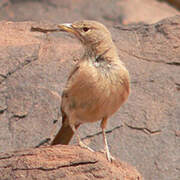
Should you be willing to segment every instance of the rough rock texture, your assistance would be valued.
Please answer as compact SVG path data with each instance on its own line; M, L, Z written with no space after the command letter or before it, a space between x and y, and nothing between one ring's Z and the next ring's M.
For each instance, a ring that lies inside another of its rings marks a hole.
M36 21L43 21L53 23L71 22L78 19L92 19L100 21L107 24L117 24L122 23L126 24L143 22L148 23L154 23L164 18L173 16L180 13L179 11L170 6L163 0L129 0L112 0L108 1L100 0L93 0L89 1L79 0L40 0L36 1L32 0L0 0L0 20L23 21L27 21L31 20ZM170 0L174 2L180 0Z
M32 149L21 151L14 152L10 153L0 153L0 168L1 180L26 180L24 179L33 180L57 180L55 179L70 180L101 179L110 180L108 179L127 180L142 180L141 175L137 171L137 170L125 163L116 161L109 163L105 157L105 156L100 153L93 153L79 147L75 146L55 146L53 147L45 147L36 149Z
M120 58L126 65L129 70L131 77L131 95L127 103L109 120L108 133L108 139L111 151L114 156L136 167L145 179L172 180L176 180L180 179L180 116L180 15L172 18L169 18L152 25L138 25L124 26L118 25L109 28L112 33L113 39L118 47ZM80 55L81 46L75 39L63 33L56 33L47 35L40 33L30 31L31 26L47 26L44 24L38 24L34 22L22 22L16 23L4 21L0 23L0 152L7 152L38 145L41 141L54 135L60 125L60 96L69 71ZM98 124L90 124L80 127L80 132L86 143L96 150L103 148L102 138Z

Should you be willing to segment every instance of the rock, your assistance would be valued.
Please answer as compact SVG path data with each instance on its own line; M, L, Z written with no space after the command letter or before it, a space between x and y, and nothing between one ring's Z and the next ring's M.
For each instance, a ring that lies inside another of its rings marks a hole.
M10 179L26 179L30 180L35 179L42 180L59 179L66 180L73 179L71 180L79 179L83 180L88 179L107 179L130 180L142 180L141 176L137 170L131 166L123 162L113 161L112 163L108 162L104 155L100 153L94 153L82 148L74 146L55 146L51 147L43 147L36 149L31 149L20 151L13 152L9 153L0 153L0 167L1 180Z
M0 5L0 20L21 21L33 20L34 21L45 21L51 23L59 23L70 22L81 19L86 19L97 20L110 25L122 23L124 24L144 22L145 23L154 23L164 18L171 17L180 13L178 10L170 6L167 2L156 0L150 0L152 1L144 0L133 0L116 0L108 1L104 2L104 0L95 0L87 1L81 0L73 1L75 0L58 1L54 1L50 0L46 1L32 1L34 0L23 1L19 0L18 2L13 0L1 0ZM180 0L165 0L170 2L175 5L180 5L175 2Z
M178 133L180 129L180 95L179 91L180 77L180 16L175 16L151 25L143 24L123 26L121 25L112 26L109 28L112 33L113 39L117 46L121 60L126 64L131 76L131 95L127 103L109 120L107 132L108 141L112 155L136 167L145 179L179 179L180 175L179 166L179 153L180 141ZM28 22L16 22L2 21L0 24L0 120L1 124L0 129L0 151L4 153L25 148L35 147L49 138L53 137L60 126L61 122L60 106L61 94L63 88L70 70L80 56L81 45L74 38L63 33L46 34L30 31L31 26L49 26L42 23ZM80 127L80 133L86 143L97 151L103 147L102 138L98 123L93 124L87 124Z

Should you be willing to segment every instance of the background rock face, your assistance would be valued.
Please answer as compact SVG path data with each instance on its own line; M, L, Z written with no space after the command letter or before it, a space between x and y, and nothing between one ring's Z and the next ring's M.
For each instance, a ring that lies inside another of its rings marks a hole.
M131 95L127 103L109 120L108 129L108 140L112 154L118 158L133 165L138 169L145 179L176 180L180 179L180 16L166 19L152 25L141 24L137 25L122 26L120 23L149 22L154 22L164 17L178 14L178 11L168 6L167 4L154 1L140 1L133 1L134 6L126 4L125 1L109 1L106 3L99 1L61 1L7 1L3 0L1 4L0 14L1 20L11 20L16 21L29 20L49 22L54 23L71 22L78 19L93 19L98 20L107 25L112 33L113 39L117 46L121 60L126 64L131 76ZM50 24L30 22L12 22L2 21L0 24L0 151L4 152L37 146L41 141L54 135L59 128L61 123L60 104L62 91L68 75L74 63L77 61L81 54L82 47L74 38L64 33L44 34L30 31L31 26L54 27ZM96 150L103 148L102 137L100 133L99 123L82 125L79 130L84 141ZM152 9L159 9L158 14L152 13ZM149 15L143 13L144 8ZM141 12L143 15L136 15ZM142 12L140 9L142 5Z
M33 20L34 21L43 21L53 23L67 22L71 22L80 19L92 19L100 21L106 24L114 24L125 23L125 24L142 22L149 23L154 23L164 18L172 16L179 13L178 11L162 0L132 0L113 0L104 2L104 0L93 0L89 1L79 0L65 0L67 1L59 0L40 0L36 1L32 0L1 0L0 5L0 20L25 21ZM174 2L179 0L173 0ZM168 1L173 1L171 0L165 0Z

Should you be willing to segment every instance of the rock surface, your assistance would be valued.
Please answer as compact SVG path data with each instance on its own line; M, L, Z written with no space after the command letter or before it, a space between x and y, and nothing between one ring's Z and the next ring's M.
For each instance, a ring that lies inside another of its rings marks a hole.
M176 180L180 179L180 161L179 157L180 149L180 137L178 133L180 130L180 16L175 16L151 25L145 25L145 24L126 26L117 25L109 28L112 33L113 39L118 47L120 58L126 65L129 70L131 77L131 95L127 103L109 121L108 132L108 140L112 154L116 157L135 166L145 179ZM82 48L78 42L73 38L63 33L57 33L45 35L41 33L30 31L31 26L47 26L44 24L40 24L33 22L10 22L4 21L0 23L0 134L0 152L7 152L38 145L41 141L54 135L60 125L60 96L70 70L80 56ZM98 150L103 147L102 138L98 124L90 124L80 127L80 132L85 142L96 150Z
M115 24L124 23L124 24L144 22L145 23L154 23L164 18L170 17L175 15L180 14L180 12L172 7L168 5L168 3L163 0L127 0L110 0L112 1L96 0L87 1L81 0L68 0L64 1L60 0L40 0L36 1L30 0L1 0L0 5L0 20L21 21L27 21L31 20L36 21L43 21L51 23L59 23L70 22L74 21L78 19L88 19L97 20L110 25ZM178 4L175 2L180 0L164 0L167 1L173 1L172 4Z
M96 153L90 152L77 146L55 146L51 147L43 147L36 149L32 149L2 154L4 153L0 153L0 167L1 180L7 180L13 179L22 180L26 179L31 180L37 179L38 180L57 180L55 179L70 180L101 179L110 180L108 179L127 180L142 180L141 175L137 171L137 170L125 163L116 161L109 163L105 157L105 156L100 153Z

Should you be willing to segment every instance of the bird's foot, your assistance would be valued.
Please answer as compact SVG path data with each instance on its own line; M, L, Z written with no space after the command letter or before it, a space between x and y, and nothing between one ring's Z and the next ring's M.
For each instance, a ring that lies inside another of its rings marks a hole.
M91 151L92 152L94 152L94 150L89 147L81 141L79 141L79 146L83 148L85 148Z
M110 154L110 152L103 149L101 149L100 152L106 154L106 157L109 162L111 162L116 159Z
M109 153L111 152L106 152L106 156L109 162L111 162L116 159Z

